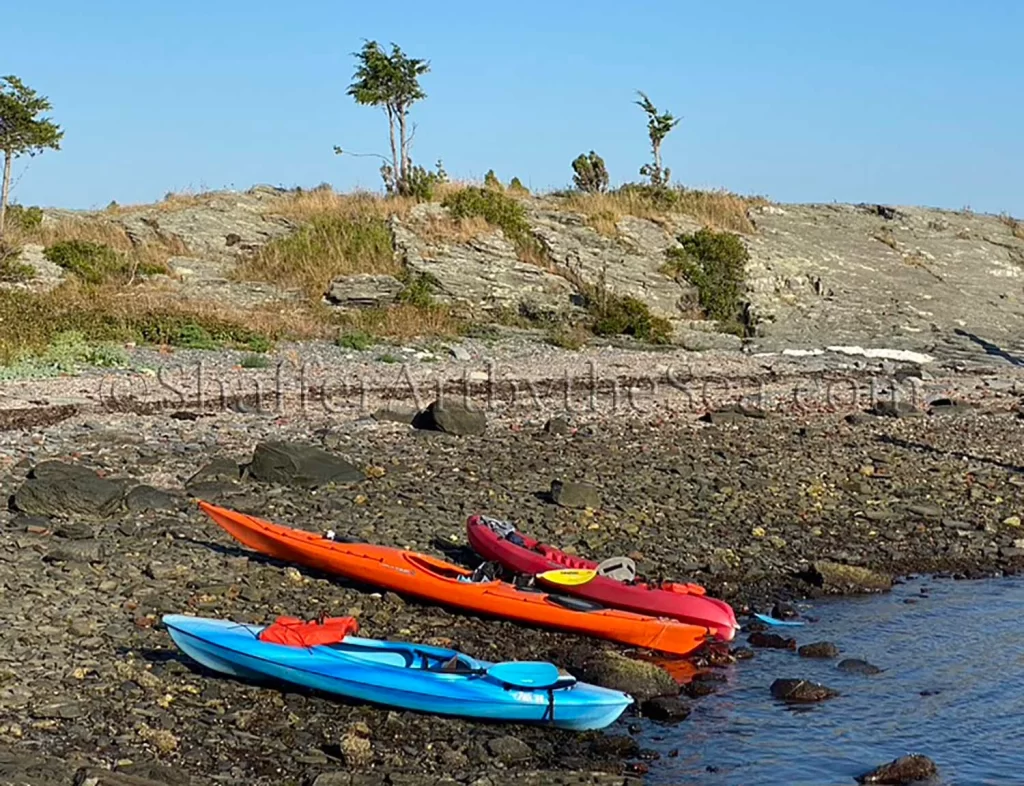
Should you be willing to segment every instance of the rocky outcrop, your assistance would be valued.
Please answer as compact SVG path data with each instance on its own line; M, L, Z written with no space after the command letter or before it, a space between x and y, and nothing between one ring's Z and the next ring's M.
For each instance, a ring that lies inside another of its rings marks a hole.
M828 204L770 204L749 207L747 214L756 231L741 236L750 256L746 271L747 320L754 333L749 348L759 351L881 348L947 353L955 357L983 354L1007 359L1006 350L1024 352L1024 238L1019 225L996 216L923 208ZM479 319L524 315L562 320L581 314L580 289L600 285L613 295L637 297L656 315L672 321L678 343L692 350L740 347L738 336L714 332L716 325L700 317L694 288L662 272L666 250L678 244L678 235L701 228L697 220L675 214L655 221L628 215L614 220L614 237L598 231L585 216L564 210L556 199L531 197L522 200L530 233L546 251L536 259L521 259L513 242L500 229L483 226L469 232L454 227L446 208L434 203L417 204L406 216L389 220L396 257L412 276L424 275L433 283L435 300ZM161 243L173 256L170 270L183 296L245 306L295 298L299 293L282 291L272 282L233 281L232 262L272 239L293 232L298 224L277 214L286 191L261 185L244 192L221 192L172 199L151 206L99 213L45 211L44 222L73 219L108 222L124 229L132 243ZM325 294L327 301L346 307L380 306L393 302L397 282L377 275L336 280ZM43 263L39 247L26 247L21 258L40 272L29 286L50 287L60 280L60 273Z
M803 347L830 344L875 344L882 338L890 348L911 347L949 338L952 330L960 326L999 344L1017 337L1023 328L1024 241L996 216L911 207L890 208L841 204L809 204L760 207L749 211L758 232L744 238L752 258L748 270L749 297L755 317L761 321L761 346Z
M0 289L26 289L34 291L47 291L54 288L63 282L67 277L65 272L61 267L50 261L44 255L44 246L37 244L24 244L14 261L19 264L27 266L33 270L35 274L25 281L8 281L0 282Z
M519 259L514 245L497 229L460 242L429 241L420 236L431 219L447 212L439 205L423 204L413 209L407 223L393 217L390 224L396 251L412 275L428 277L435 285L435 298L440 302L462 307L465 311L491 313L506 311L519 313L525 309L557 317L573 310L572 296L575 291L568 281L544 268Z
M682 319L684 311L692 309L695 303L695 292L659 271L666 260L665 251L676 244L674 235L650 221L630 216L624 217L618 221L619 236L610 238L600 234L580 215L536 207L528 213L532 232L541 240L557 269L570 276L591 285L601 282L613 295L634 297L646 303L654 315L670 319ZM698 223L692 222L691 230L700 228Z
M325 298L328 303L344 308L380 308L394 303L403 289L403 284L393 276L387 275L359 274L339 277L333 280L325 294Z
M127 212L112 220L122 227L135 244L162 242L169 245L178 245L192 255L203 259L229 261L257 249L271 239L294 231L296 225L289 220L271 215L274 205L286 192L272 187L256 186L245 192L215 192L189 200L182 206L158 204L140 210Z

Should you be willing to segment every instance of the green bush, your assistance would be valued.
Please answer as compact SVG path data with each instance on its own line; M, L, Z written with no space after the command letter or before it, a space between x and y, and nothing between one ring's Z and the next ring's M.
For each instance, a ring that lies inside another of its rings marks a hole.
M44 255L48 260L87 282L96 284L127 274L129 267L124 257L106 245L82 240L60 241L44 249Z
M16 203L8 205L5 216L5 225L25 231L31 231L40 227L43 219L43 213L42 209L36 206L26 207Z
M586 193L599 193L607 190L609 182L609 176L603 159L592 150L588 154L580 154L572 163L572 168L574 172L573 181L576 188Z
M430 309L436 305L433 295L435 284L427 274L420 274L407 282L405 287L397 297L397 301L422 309Z
M611 296L595 312L594 333L598 335L631 335L639 339L656 343L663 343L668 341L671 334L671 325L666 319L652 315L646 303L634 297L621 297Z
M126 327L145 343L166 345L189 349L213 350L222 347L230 347L257 352L266 352L273 346L269 337L234 323L208 318L198 319L194 317L170 314L151 314L131 321Z
M254 369L267 368L270 364L269 358L262 354L250 353L245 355L240 359L239 364L242 368Z
M506 237L521 251L532 245L536 245L536 241L531 234L524 207L513 198L502 192L479 187L469 187L455 192L447 196L442 202L454 218L482 217L491 225L501 228Z
M669 274L680 275L697 287L701 306L707 316L723 324L726 328L735 330L740 325L743 306L741 298L744 289L746 264L750 258L747 249L738 235L726 232L718 232L706 227L694 233L677 237L682 247L667 250L668 260L664 269Z
M361 330L353 330L339 335L335 340L335 344L340 347L357 351L364 351L370 348L376 343L373 336Z
M404 193L420 201L431 201L434 197L437 185L447 182L448 178L441 161L436 162L436 171L430 172L420 166L413 166L410 170L404 188Z
M526 195L530 193L528 188L526 188L518 177L513 177L509 184L508 189L510 192L521 195Z
M631 197L647 203L654 209L665 212L670 212L679 207L683 199L684 189L670 187L666 185L653 185L646 183L627 183L618 188L615 193L627 197Z

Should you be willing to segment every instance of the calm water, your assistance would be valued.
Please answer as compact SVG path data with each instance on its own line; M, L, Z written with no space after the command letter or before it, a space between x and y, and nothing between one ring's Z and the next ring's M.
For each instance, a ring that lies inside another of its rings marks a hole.
M856 784L853 777L901 755L915 752L930 756L938 765L942 786L975 786L1024 784L1024 577L977 581L917 578L883 596L817 602L800 606L802 612L817 621L798 628L778 628L776 632L797 638L798 645L826 639L840 647L840 658L833 660L804 659L785 651L757 650L755 659L731 666L717 694L696 701L691 717L674 727L651 724L638 741L662 754L660 761L652 762L648 782L662 786L688 784L707 786L823 786ZM841 697L795 710L771 698L768 687L775 678L803 678L821 682L840 691ZM835 667L842 658L863 658L886 671L873 677L839 672Z

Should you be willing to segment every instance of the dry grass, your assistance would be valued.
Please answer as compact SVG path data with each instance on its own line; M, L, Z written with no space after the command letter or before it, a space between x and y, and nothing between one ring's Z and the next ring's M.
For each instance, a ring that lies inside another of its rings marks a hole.
M566 209L586 215L591 226L602 234L614 237L617 232L615 225L624 216L633 216L660 223L673 214L687 215L714 229L751 234L756 230L745 213L750 207L767 204L767 200L760 197L744 197L722 190L716 191L676 190L671 202L656 199L643 190L622 189L618 191L598 194L571 194L559 199Z
M428 220L417 225L415 229L417 236L428 243L440 245L466 243L480 236L493 232L494 228L482 216L471 216L459 218L455 218L445 215L430 216Z
M297 308L277 309L268 306L252 308L209 302L182 301L174 288L145 285L122 287L107 284L91 285L71 280L51 291L35 293L19 291L0 292L0 362L9 363L44 351L58 333L75 330L89 341L126 341L212 348L223 345L241 346L252 349L269 347L272 341L283 337L306 338L329 335L329 326L323 316L310 309Z
M282 287L300 289L313 301L319 301L333 279L339 276L363 273L400 275L403 267L395 260L390 231L385 221L370 205L363 213L352 211L346 214L334 213L315 215L295 233L277 238L262 247L257 254L240 260L232 274L236 280L257 280L270 282Z
M104 214L115 217L140 212L172 212L193 207L199 207L206 204L217 192L168 192L160 202L125 205L121 205L116 202L112 202L103 210Z
M334 216L352 219L373 216L384 220L393 215L405 221L417 201L410 197L384 197L371 191L356 191L349 193L338 193L328 187L300 191L283 196L268 214L277 215L299 222L305 223L324 216ZM460 181L452 181L435 185L433 201L440 201L450 194L464 188L467 184Z
M338 318L347 331L360 331L368 334L403 339L430 337L451 337L457 335L463 326L462 321L445 309L438 307L425 308L408 304L399 304L388 308L359 310L346 313Z

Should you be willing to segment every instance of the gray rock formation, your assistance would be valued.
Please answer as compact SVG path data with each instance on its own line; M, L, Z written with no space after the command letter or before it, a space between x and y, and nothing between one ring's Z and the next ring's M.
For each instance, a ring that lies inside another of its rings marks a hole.
M875 207L833 204L829 205L791 205L751 211L758 233L745 238L752 257L747 273L753 314L764 322L762 346L808 347L829 344L884 344L893 348L923 346L947 336L957 327L999 343L1018 337L1024 328L1024 243L997 217L921 208L899 207L892 211Z
M271 239L294 231L296 224L284 218L273 216L273 208L283 192L263 187L257 187L245 192L216 192L204 196L199 204L173 209L161 208L160 204L116 217L113 221L123 227L133 243L161 242L179 245L189 253L202 259L229 261L258 248Z
M396 299L403 289L403 284L391 275L357 274L338 277L332 281L325 295L326 302L345 308L358 308L381 307L394 303Z
M36 244L25 244L15 261L33 268L35 272L32 278L23 282L0 282L0 288L9 289L24 289L34 291L47 291L56 287L66 279L66 273L62 268L44 257L44 246Z
M391 224L396 252L413 275L427 275L437 284L437 301L462 307L469 312L497 312L509 309L518 314L523 306L545 313L560 315L572 309L573 287L564 278L538 266L520 260L512 243L498 229L460 244L441 244L427 241L416 233L431 217L445 210L437 205L424 204L414 208L408 222L392 219Z
M15 495L14 504L19 511L32 515L51 517L75 516L95 520L107 518L121 510L126 489L124 482L111 480L101 477L94 471L84 466L56 461L45 461L35 466Z
M537 238L541 240L560 273L590 285L601 283L614 295L634 297L647 303L653 315L679 320L694 304L694 291L659 271L666 260L665 251L676 244L675 236L650 221L633 217L624 217L619 223L621 238L608 238L587 225L584 217L576 214L534 207L529 213L531 228Z

